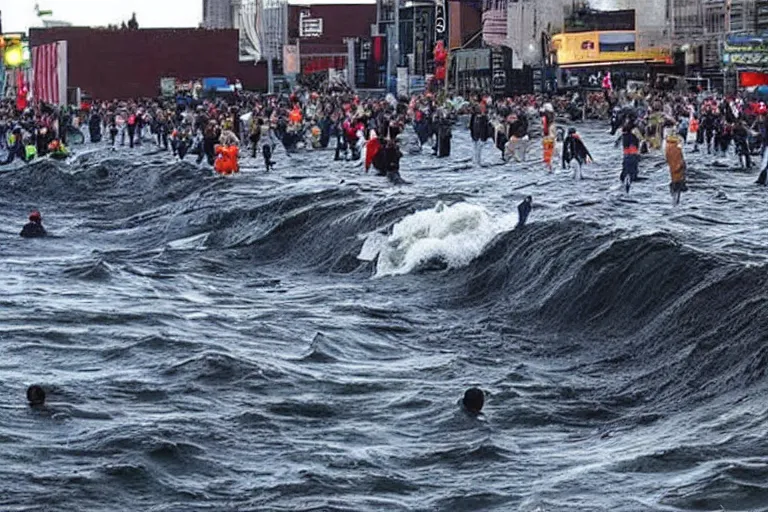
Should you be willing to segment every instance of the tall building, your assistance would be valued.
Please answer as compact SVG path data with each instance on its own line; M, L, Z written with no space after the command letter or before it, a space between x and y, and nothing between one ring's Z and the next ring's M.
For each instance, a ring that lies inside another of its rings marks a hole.
M671 40L671 32L670 28L671 18L670 8L673 4L686 1L684 0L595 0L588 3L590 7L600 10L626 10L633 9L636 13L637 46L641 48L669 47Z
M507 9L506 46L511 48L517 65L521 63L531 65L540 64L544 59L548 50L543 44L543 40L563 30L564 26L565 8L571 5L571 0L517 0L508 2Z
M768 31L768 0L756 0L756 27L757 31L761 33L767 31Z
M203 27L207 29L237 29L240 33L240 60L245 61L258 61L270 56L278 61L282 61L282 52L287 36L287 0L203 0Z
M233 13L234 9L233 4L239 5L239 1L227 0L203 0L203 27L207 29L225 29L234 28L235 24L235 17Z
M672 5L672 16L671 23L674 47L687 50L687 63L705 68L718 68L721 63L721 48L728 33L734 34L743 33L759 33L768 29L768 0L673 0ZM730 14L726 13L730 3Z
M756 30L756 0L732 0L732 4L730 16L730 31L733 33L754 33Z

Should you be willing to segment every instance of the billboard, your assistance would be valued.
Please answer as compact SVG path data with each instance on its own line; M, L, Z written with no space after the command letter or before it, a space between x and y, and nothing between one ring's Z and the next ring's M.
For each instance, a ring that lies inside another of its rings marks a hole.
M632 31L636 30L636 17L634 9L610 11L603 11L587 9L580 9L575 11L566 17L564 32L569 33L604 31Z
M768 68L768 42L765 38L757 36L730 36L727 40L723 48L723 65L746 68Z
M657 48L638 49L636 41L636 31L594 31L592 32L564 33L553 36L552 43L553 47L556 52L559 66L564 68L571 67L586 67L596 65L639 64L645 63L669 65L673 63L671 51L667 48Z
M610 32L608 33L599 33L598 38L599 46L599 50L601 53L612 52L632 52L636 50L636 38L634 32Z
M303 12L300 14L299 37L303 38L314 37L319 37L323 35L323 18L313 18Z
M283 73L286 75L295 75L300 73L300 66L299 49L298 45L283 45Z

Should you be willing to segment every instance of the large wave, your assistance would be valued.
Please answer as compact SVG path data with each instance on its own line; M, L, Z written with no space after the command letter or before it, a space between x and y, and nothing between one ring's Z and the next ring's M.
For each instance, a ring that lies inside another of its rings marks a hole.
M465 203L459 195L422 197L366 194L353 184L282 183L249 192L235 179L212 178L207 172L185 163L152 168L105 160L72 173L55 164L42 163L0 175L0 187L21 202L36 200L90 212L89 229L114 231L126 246L141 251L161 249L234 252L248 262L273 263L320 272L359 273L380 278L437 269L441 279L432 279L433 271L415 279L428 280L435 301L452 308L483 308L496 323L529 326L539 332L569 333L555 338L552 343L580 344L606 362L606 372L621 367L641 389L676 399L684 395L703 396L708 392L763 382L768 356L762 334L768 327L768 299L764 292L768 279L763 266L749 266L722 256L708 255L685 246L667 233L640 234L618 231L593 223L562 220L536 222L515 230L516 214L495 216L482 206ZM248 176L252 180L268 180L272 178Z
M360 255L361 259L371 259L378 254L376 276L383 276L409 273L430 264L449 269L464 267L477 257L496 235L515 226L517 215L509 215L496 220L484 207L459 202L451 207L439 201L435 208L414 213L396 223L392 228L390 236L372 236L367 239Z

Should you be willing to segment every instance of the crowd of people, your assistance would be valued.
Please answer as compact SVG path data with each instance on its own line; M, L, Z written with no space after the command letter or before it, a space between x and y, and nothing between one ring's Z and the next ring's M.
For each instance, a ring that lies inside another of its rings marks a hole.
M686 190L684 147L689 144L693 152L704 149L715 158L728 154L730 146L744 167L752 167L752 155L761 154L768 139L768 110L764 104L738 96L642 89L632 92L608 90L550 96L529 94L497 99L480 93L465 98L426 93L405 97L360 97L349 91L319 93L299 88L291 95L263 95L238 92L226 98L193 99L189 97L96 102L78 110L41 105L18 112L13 103L0 103L0 156L5 152L4 164L44 157L67 159L71 144L86 141L113 149L151 144L181 160L191 156L198 165L209 165L222 174L238 173L240 157L263 158L264 171L273 170L276 145L281 144L288 153L304 150L333 149L334 160L364 160L364 170L374 169L397 185L407 183L399 174L402 155L431 151L436 158L450 157L453 131L461 128L463 119L473 142L473 165L482 165L484 147L495 146L502 162L542 162L550 172L558 159L564 169L572 169L574 178L581 179L583 167L594 159L572 123L590 119L610 119L612 135L621 132L615 144L622 147L623 161L620 177L628 193L637 176L641 155L660 150L670 164L672 200L678 201L681 192ZM541 157L531 155L531 149L541 147ZM765 172L758 182L766 183Z
M589 119L603 119L623 156L618 176L627 193L638 178L640 160L646 154L662 154L669 168L672 204L679 204L682 192L687 191L685 153L704 152L713 159L733 154L745 169L753 166L752 156L762 154L758 184L768 183L768 106L742 95L728 97L716 94L642 90L631 93L610 90L554 96L522 95L511 98L495 98L478 93L466 99L425 93L401 98L391 96L362 98L350 92L320 93L300 89L286 96L239 93L231 97L196 100L186 97L170 100L150 99L98 102L79 110L41 105L18 112L13 103L0 102L0 158L5 166L17 160L29 162L37 158L67 159L70 145L85 141L114 150L149 145L182 161L191 155L198 165L209 166L221 174L237 173L242 155L263 159L264 172L272 171L278 143L288 152L330 149L327 159L361 162L367 173L371 168L395 184L408 183L399 175L402 156L430 152L436 159L451 156L453 130L468 130L472 143L472 164L478 167L489 161L482 156L485 149L498 150L500 163L541 164L547 172L554 172L555 163L572 172L573 179L581 179L583 167L595 160L574 124ZM40 212L32 211L20 235L26 239L47 236ZM469 414L480 414L484 403L484 391L474 387L466 391L461 403ZM524 226L532 210L533 198L529 195L518 205L519 227ZM45 391L37 385L28 389L29 404L38 408L45 405Z

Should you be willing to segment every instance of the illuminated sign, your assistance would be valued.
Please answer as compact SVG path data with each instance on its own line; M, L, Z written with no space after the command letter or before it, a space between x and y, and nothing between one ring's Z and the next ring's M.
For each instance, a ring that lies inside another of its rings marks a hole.
M300 14L299 36L303 38L306 37L320 37L323 33L323 18L311 18L308 12L303 11Z
M557 55L558 64L562 67L577 67L581 66L642 63L671 64L672 60L670 49L664 48L637 49L636 44L636 33L632 31L597 31L595 32L563 33L553 36L552 45Z
M446 18L445 20L446 11L445 0L435 0L435 30L437 34L441 34L445 33L446 25Z
M23 40L22 34L4 34L0 36L0 49L3 49L3 62L6 67L13 68L23 66L29 62L29 54L28 43Z
M723 47L723 64L727 66L749 67L762 68L768 67L768 43L763 37L739 36L730 36Z

